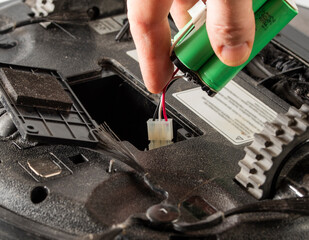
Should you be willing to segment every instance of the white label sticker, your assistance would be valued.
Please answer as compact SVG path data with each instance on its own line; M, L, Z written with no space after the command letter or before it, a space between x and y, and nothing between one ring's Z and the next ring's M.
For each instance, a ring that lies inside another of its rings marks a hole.
M120 14L122 15L118 15L111 17L122 26L124 24L126 19L127 19L127 15L125 14Z
M121 29L122 25L119 21L121 20L119 19L123 19L123 15L118 15L120 16L115 16L114 18L108 17L110 18L105 18L98 20L89 22L90 27L91 27L97 32L102 35L118 31Z
M309 8L309 4L308 0L295 0L296 4L300 6L302 6L308 8Z
M277 115L275 111L274 111L262 102L233 81L231 81L214 97L210 97L200 88L196 88L181 92L175 93L172 95L224 136L231 142L236 145L244 144L253 140L254 133L261 132L266 121L273 121Z
M136 49L128 51L127 50L127 54L132 58L138 62L138 58L137 51Z

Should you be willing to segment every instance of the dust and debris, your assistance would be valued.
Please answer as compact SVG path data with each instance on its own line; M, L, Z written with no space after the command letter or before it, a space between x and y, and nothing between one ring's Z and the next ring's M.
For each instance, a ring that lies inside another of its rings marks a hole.
M245 69L246 73L256 80L258 85L262 85L290 104L298 108L304 103L309 103L309 68L300 61L272 44L268 44L247 66Z
M69 96L65 91L59 82L56 77L46 74L29 72L7 68L2 68L0 71L0 76L1 82L7 92L16 104L27 106L36 106L46 108L50 108L60 110L69 110L73 104L72 100Z

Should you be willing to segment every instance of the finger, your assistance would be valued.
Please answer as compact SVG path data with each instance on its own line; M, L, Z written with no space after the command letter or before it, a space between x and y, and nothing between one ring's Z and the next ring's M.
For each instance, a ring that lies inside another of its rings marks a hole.
M171 42L171 35L167 17L172 4L172 0L127 0L128 10L128 20L129 18L131 32L136 46L141 70L144 82L149 91L155 93L160 93L172 74L173 70L173 65L169 58L169 54Z
M249 58L254 40L255 26L254 14L252 8L252 0L207 0L207 19L206 24L207 30L212 47L219 58L222 62L230 66L237 66L242 64Z
M198 0L174 0L170 11L174 21L178 29L180 29L182 28L190 21L191 17L187 11L195 5Z

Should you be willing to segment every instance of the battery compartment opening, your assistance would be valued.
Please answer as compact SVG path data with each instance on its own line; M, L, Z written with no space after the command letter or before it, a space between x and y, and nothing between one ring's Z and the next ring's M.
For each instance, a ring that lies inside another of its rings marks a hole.
M143 151L147 149L149 142L147 134L147 120L153 117L156 106L155 101L151 99L144 94L132 83L116 74L103 72L92 76L89 74L86 76L75 76L68 79L72 89L87 111L94 120L99 124L106 122L115 134L123 141L128 141L138 149ZM190 128L189 123L185 125L177 119L173 118L174 143L175 142L186 140L203 134L200 130Z

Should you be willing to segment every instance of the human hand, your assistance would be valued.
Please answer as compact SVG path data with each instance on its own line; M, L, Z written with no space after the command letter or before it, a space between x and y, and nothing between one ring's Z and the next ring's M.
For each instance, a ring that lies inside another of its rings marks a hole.
M130 23L131 31L137 50L142 75L146 86L150 92L157 93L161 92L164 87L171 77L173 70L173 65L170 59L171 35L167 17L170 11L178 28L181 29L191 18L187 12L198 0L127 0L128 10L128 16ZM252 0L207 0L207 14L206 27L213 50L222 62L230 66L237 66L243 63L248 59L251 52L254 39L255 25L254 14L252 10Z

